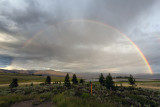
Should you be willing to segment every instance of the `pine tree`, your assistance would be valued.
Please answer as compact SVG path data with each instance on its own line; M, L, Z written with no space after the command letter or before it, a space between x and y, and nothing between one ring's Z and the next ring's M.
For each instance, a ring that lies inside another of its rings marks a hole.
M103 73L102 75L102 72L99 78L99 80L100 84L104 86L105 85Z
M114 84L111 74L110 76L110 72L109 74L106 78L105 83L106 88L110 90L113 89L114 89Z
M74 74L72 78L73 85L74 84L78 84L78 81L76 75Z
M51 84L51 77L49 76L47 76L45 83L46 84Z
M11 92L14 87L18 87L18 79L16 78L14 78L9 86L11 88Z
M84 79L81 78L80 81L81 85L82 84L84 83Z
M64 84L66 87L70 87L71 86L69 78L69 74L67 73L65 77Z
M133 86L134 84L135 86L135 80L131 74L129 78L128 77L129 84Z

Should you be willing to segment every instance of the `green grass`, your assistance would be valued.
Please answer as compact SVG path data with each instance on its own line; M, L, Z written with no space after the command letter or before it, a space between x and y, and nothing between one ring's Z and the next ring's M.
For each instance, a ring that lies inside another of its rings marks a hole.
M7 84L11 83L11 82L13 78L17 78L19 83L23 83L26 82L24 83L29 82L44 82L46 78L46 76L41 76L33 75L21 74L7 73L0 73L0 84ZM64 81L64 77L61 77L51 76L52 81Z
M117 107L113 104L115 103L110 102L102 103L93 98L86 98L88 99L74 96L70 96L64 95L64 93L61 94L59 94L54 97L53 98L53 103L58 107L85 107L83 106L88 107Z
M28 100L32 99L34 97L31 95L24 95L26 96L19 94L7 94L9 95L1 96L0 99L0 106L3 107L8 107L8 106L17 102Z
M30 95L32 94L27 95L17 94L10 94L3 96L0 97L0 107L7 107L11 105L12 104L13 104L23 101L32 100L33 101L33 105L38 105L44 102L52 99L54 95L52 94L54 93L48 92L44 92L46 93L38 94L39 95L34 94Z

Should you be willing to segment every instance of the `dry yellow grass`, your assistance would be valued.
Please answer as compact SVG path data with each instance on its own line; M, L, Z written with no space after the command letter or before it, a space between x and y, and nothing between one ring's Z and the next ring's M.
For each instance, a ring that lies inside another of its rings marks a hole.
M147 83L136 83L136 87L146 88L149 89L153 89L160 90L160 82L156 82L150 83L151 82ZM122 83L122 86L131 86L127 83ZM120 84L117 85L120 86Z

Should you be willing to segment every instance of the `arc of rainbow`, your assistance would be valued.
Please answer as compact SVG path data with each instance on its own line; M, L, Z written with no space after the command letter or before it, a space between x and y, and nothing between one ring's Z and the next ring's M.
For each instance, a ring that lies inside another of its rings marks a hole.
M145 65L146 64L150 74L154 74L153 73L152 69L147 59L144 55L143 53L137 45L126 35L117 29L112 26L111 26L107 24L102 23L98 21L85 19L73 19L71 20L67 20L56 24L58 25L70 22L78 22L83 21L81 22L85 21L95 23L100 24L104 26L106 26L112 29L113 29L125 37L132 45L133 46L134 46L137 51L144 61ZM23 47L21 48L24 48L35 38L45 30L41 30L41 31L37 33L30 39L26 42L25 43ZM47 26L46 30L48 28ZM50 25L49 27L51 27Z
M41 31L37 33L24 43L24 44L22 48L23 50L29 43L33 42L31 41L43 32L41 29Z

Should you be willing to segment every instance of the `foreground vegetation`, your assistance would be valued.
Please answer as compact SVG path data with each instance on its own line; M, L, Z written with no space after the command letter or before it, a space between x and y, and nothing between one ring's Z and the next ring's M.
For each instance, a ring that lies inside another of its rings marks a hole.
M101 78L99 84L95 83L87 82L85 82L85 84L83 79L81 79L81 83L78 83L76 76L74 75L72 79L72 85L70 82L69 75L66 75L65 79L64 84L60 83L57 83L51 84L51 78L48 76L44 82L44 84L37 85L31 84L27 86L21 86L17 87L17 81L13 80L10 85L10 87L6 88L0 89L0 107L7 107L16 103L26 101L31 101L32 103L31 107L32 106L36 105L40 105L48 101L51 102L51 106L64 107L107 107L127 107L131 106L138 107L145 107L143 106L152 107L156 107L160 106L160 91L158 90L151 90L147 89L137 88L130 83L132 85L128 87L118 86L114 85L114 83L110 74L105 78ZM134 78L131 79L135 82ZM91 89L91 85L92 87L92 92Z
M113 89L112 91L107 89L103 86L97 84L93 84L92 96L90 93L90 83L86 83L86 84L73 85L69 88L65 87L61 84L41 85L30 86L20 87L14 88L13 92L11 92L9 88L4 89L0 91L0 107L6 107L10 106L10 105L21 101L32 100L33 100L33 105L37 105L42 103L46 101L50 101L55 105L59 107L70 107L74 106L83 107L84 105L87 107L101 107L105 106L110 107L127 107L131 105L139 107L140 106L149 106L153 107L160 106L160 93L159 91L130 87L120 87L122 86L116 87L114 91Z

